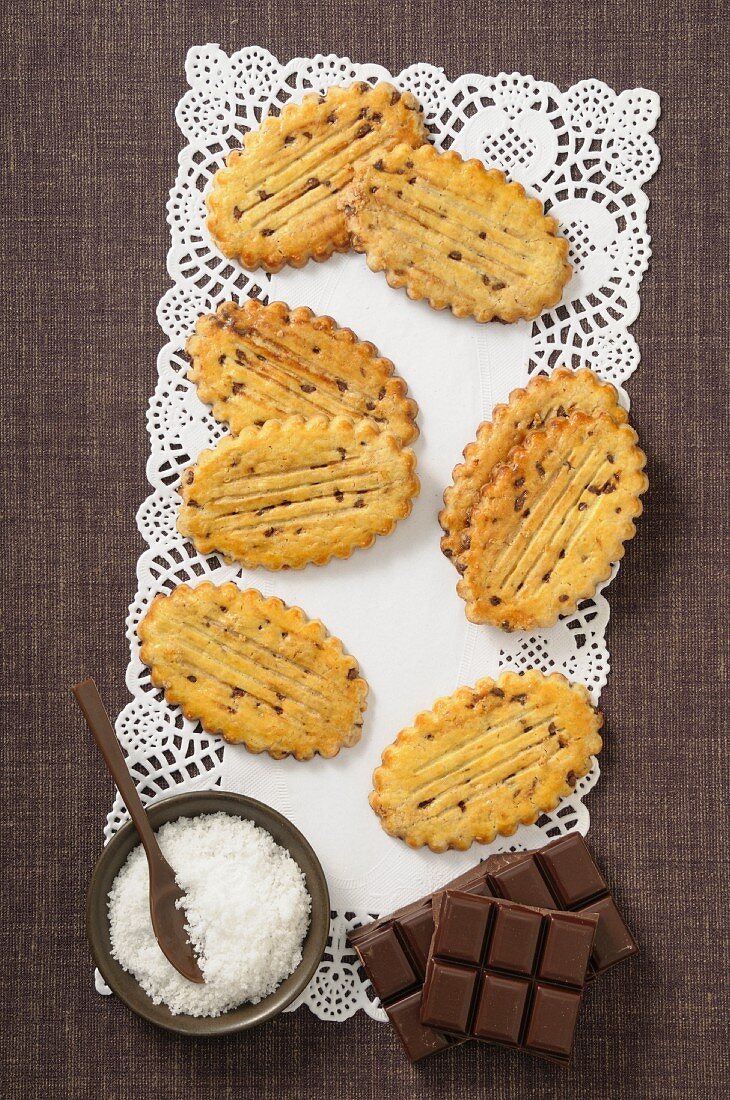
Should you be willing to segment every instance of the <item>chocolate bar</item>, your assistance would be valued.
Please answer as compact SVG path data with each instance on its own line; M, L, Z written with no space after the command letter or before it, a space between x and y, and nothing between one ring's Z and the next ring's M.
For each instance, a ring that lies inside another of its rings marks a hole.
M354 946L381 1003L409 1058L414 1062L448 1047L459 1041L420 1024L421 994L433 931L432 900L430 896L397 911L389 917L358 928L349 934L349 943Z
M577 913L592 912L600 917L589 967L589 978L599 975L612 966L638 952L638 947L616 906L607 884L596 864L583 837L574 832L556 840L542 849L530 852L515 853L507 865L496 866L488 859L450 884L448 888L498 897L528 905Z
M517 1049L565 1066L569 1063L587 969L599 917L594 913L577 914L521 905L492 897L448 890L439 897L436 925L422 993L421 1023L458 1038L473 1038Z
M545 908L598 912L600 916L589 971L595 975L638 951L582 836L572 833L553 842L538 852L494 855L442 887L487 896L491 895L526 904ZM356 950L369 979L410 1059L416 1061L460 1041L420 1023L421 994L430 944L433 931L432 900L443 891L438 891L355 930L349 934L349 942Z

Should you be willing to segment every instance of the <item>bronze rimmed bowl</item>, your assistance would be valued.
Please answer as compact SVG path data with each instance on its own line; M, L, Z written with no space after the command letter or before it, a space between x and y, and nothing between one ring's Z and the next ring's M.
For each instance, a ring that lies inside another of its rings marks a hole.
M244 1004L217 1017L196 1017L172 1014L166 1005L153 1003L132 974L126 972L112 956L107 906L108 897L113 881L139 840L135 827L129 822L113 837L104 849L95 867L88 891L86 921L88 939L96 965L108 986L130 1009L159 1027L176 1033L200 1036L229 1035L255 1026L280 1014L307 986L323 956L329 932L330 906L327 883L317 856L304 836L280 813L258 801L239 794L211 790L173 796L147 807L147 812L154 829L179 818L222 812L248 820L270 833L275 841L289 852L304 874L311 901L310 925L302 947L302 960L293 973L271 994L256 1004Z

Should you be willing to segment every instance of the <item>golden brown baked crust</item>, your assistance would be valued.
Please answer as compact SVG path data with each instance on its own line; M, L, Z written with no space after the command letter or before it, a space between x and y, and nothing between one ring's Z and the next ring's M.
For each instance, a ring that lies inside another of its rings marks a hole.
M257 300L248 300L241 306L227 301L213 314L200 317L185 349L193 364L187 376L196 383L201 400L211 404L214 417L229 424L234 434L270 419L284 419L290 415L365 418L378 428L390 430L403 445L411 442L419 435L415 422L417 404L407 397L407 384L395 375L392 361L379 356L373 344L361 341L347 328L339 328L331 317L319 317L306 307L291 309L279 301L266 306Z
M269 569L299 568L310 562L321 565L334 556L347 558L354 549L370 546L377 535L389 534L398 520L408 515L419 489L413 451L402 448L391 432L379 431L370 421L336 417L330 420L318 416L307 420L294 416L283 421L269 420L260 428L248 428L236 436L222 439L214 449L202 452L196 464L183 474L180 491L183 501L178 520L179 532L192 539L199 553L218 552L249 567L261 565Z
M498 318L506 322L533 318L559 302L570 273L567 240L556 235L556 219L544 215L539 200L527 197L520 183L508 183L500 170L488 170L477 160L464 161L456 152L439 153L432 145L422 145L415 150L403 144L358 167L353 182L339 199L348 219L355 249L366 254L369 267L375 271L383 270L391 287L405 287L410 298L427 300L434 309L450 308L459 317L473 316L480 323Z
M578 779L589 772L592 756L600 751L602 716L592 705L586 688L556 673L546 677L535 668L523 674L504 672L497 680L481 679L474 688L461 687L452 695L438 700L431 711L421 713L383 753L381 766L374 772L370 803L386 832L414 847L429 846L434 852L469 848L473 842L490 843L497 834L510 836L520 824L532 824L541 813L553 811L562 797L571 793Z
M490 623L508 630L525 630L552 625L560 615L574 611L579 601L594 595L597 585L608 578L613 564L623 556L625 543L635 535L634 519L642 513L641 495L646 491L645 456L638 446L636 432L626 423L620 425L606 412L595 418L576 410L568 418L552 417L543 429L532 431L493 472L471 514L467 547L457 559L462 574L456 589L466 602L466 617L475 623Z
M309 620L299 608L287 606L277 598L266 599L254 589L240 591L233 582L218 586L206 581L194 588L181 584L168 595L157 595L138 628L142 661L150 667L153 685L164 689L167 702L180 705L187 719L200 721L206 730L255 753L266 752L276 759L291 755L302 761L317 754L330 757L359 741L368 688L354 659L344 652L341 641L329 635L320 620Z
M349 249L349 229L336 201L341 189L350 182L356 165L402 141L413 147L428 139L419 103L409 92L401 92L388 83L375 84L357 83L347 87L331 87L325 96L306 95L301 103L287 104L278 117L268 116L259 129L246 135L243 149L230 152L226 165L216 173L208 200L208 229L224 255L238 260L245 268L278 271L287 263L300 268L311 258L322 261L335 252Z
M464 548L464 538L468 536L470 516L482 490L497 464L506 460L512 448L523 441L528 431L541 427L553 416L566 416L577 409L594 416L607 411L617 423L625 423L628 415L619 404L617 390L609 383L603 382L587 367L576 371L560 366L549 375L534 375L525 388L516 389L510 393L507 404L500 404L494 408L491 421L485 421L478 427L476 441L469 444L464 451L464 462L456 466L453 472L453 484L444 491L444 507L438 518L445 535L441 540L441 549L448 558L455 559Z

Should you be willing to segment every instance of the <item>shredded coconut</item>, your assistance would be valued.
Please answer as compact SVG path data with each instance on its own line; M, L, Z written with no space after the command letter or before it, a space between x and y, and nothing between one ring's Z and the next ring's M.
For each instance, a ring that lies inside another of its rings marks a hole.
M178 883L186 894L186 924L207 984L190 983L173 968L159 948L153 932L149 912L149 881L146 857L141 844L133 850L116 877L109 894L108 909L113 957L133 975L154 1002L164 1002L173 1014L217 1016L245 1002L256 1003L273 992L298 966L302 957L302 945L309 925L311 902L302 871L287 850L276 844L271 835L251 822L222 813L179 819L163 826L156 834L162 851L174 869Z

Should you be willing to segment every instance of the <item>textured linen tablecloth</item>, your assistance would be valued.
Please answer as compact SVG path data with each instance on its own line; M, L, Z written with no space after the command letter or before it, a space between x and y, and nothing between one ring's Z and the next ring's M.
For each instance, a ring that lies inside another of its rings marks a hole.
M4 305L3 332L4 599L3 864L0 917L3 941L0 1094L8 1100L248 1097L264 1100L440 1097L548 1098L716 1098L728 1088L728 985L717 969L727 945L727 782L724 698L728 631L727 402L728 21L722 3L528 2L368 3L58 3L30 0L6 8L0 48L2 81ZM411 1068L389 1029L359 1014L343 1025L324 1024L304 1010L230 1041L195 1042L161 1033L94 993L83 925L84 894L113 790L71 704L68 684L93 673L114 713L128 700L122 679L128 652L122 629L140 545L132 517L147 492L145 414L161 340L153 309L167 283L164 208L180 142L172 111L185 83L182 63L189 44L217 41L228 51L259 42L282 58L330 51L398 68L425 59L450 74L520 70L563 86L593 76L619 89L643 85L662 95L661 170L648 185L653 257L642 291L642 312L634 328L644 361L628 385L652 483L639 533L610 592L612 675L601 699L608 720L600 784L590 800L592 844L621 896L643 951L641 958L605 976L586 999L571 1071L474 1044Z

